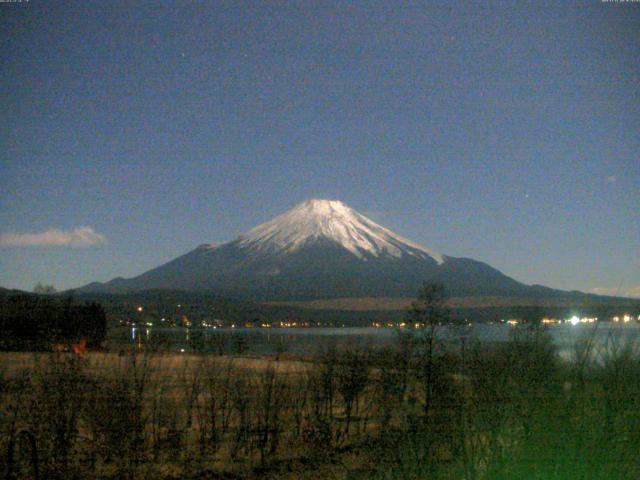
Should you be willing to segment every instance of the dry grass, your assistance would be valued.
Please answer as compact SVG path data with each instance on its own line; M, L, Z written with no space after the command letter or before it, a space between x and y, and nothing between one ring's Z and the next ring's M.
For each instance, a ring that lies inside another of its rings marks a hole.
M427 363L418 343L400 343L395 350L373 351L347 345L345 350L326 350L309 361L169 353L90 353L81 358L66 354L0 353L0 469L6 470L8 440L21 431L31 432L38 443L43 478L195 478L285 478L289 479L346 478L465 478L479 480L517 478L563 479L576 472L580 478L636 479L638 471L636 446L640 441L640 362L636 351L619 348L599 364L561 365L545 339L466 349L464 358L448 351ZM28 461L23 453L14 462L28 478Z
M221 368L230 362L237 368L250 371L262 372L272 367L279 374L305 374L313 364L308 361L281 359L276 361L268 357L209 356L207 356L208 361L219 364ZM161 374L167 374L186 369L196 369L204 357L200 355L181 353L147 354L149 368ZM50 357L51 353L32 352L0 352L0 364L7 375L12 375L28 369L33 369ZM86 364L88 369L95 372L108 370L113 367L127 362L128 356L115 353L89 352L80 357ZM71 357L75 354L61 354L61 357Z

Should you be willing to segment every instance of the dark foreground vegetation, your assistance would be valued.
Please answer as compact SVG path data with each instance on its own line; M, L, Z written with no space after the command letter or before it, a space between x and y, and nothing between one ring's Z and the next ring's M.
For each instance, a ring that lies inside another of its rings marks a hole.
M102 306L94 302L77 302L69 297L46 296L25 294L0 296L0 351L51 351L53 345L58 345L60 349L69 349L80 342L86 343L89 348L98 348L106 338L107 326L106 314Z
M534 326L515 329L510 343L479 345L468 339L446 344L434 340L427 329L415 335L399 334L395 348L375 350L358 347L327 348L306 359L262 358L129 351L122 354L90 353L82 356L66 353L0 353L0 468L5 478L86 478L122 479L233 478L518 479L640 479L640 358L631 344L621 345L614 339L596 348L587 341L578 347L576 361L570 364L559 361L543 329Z

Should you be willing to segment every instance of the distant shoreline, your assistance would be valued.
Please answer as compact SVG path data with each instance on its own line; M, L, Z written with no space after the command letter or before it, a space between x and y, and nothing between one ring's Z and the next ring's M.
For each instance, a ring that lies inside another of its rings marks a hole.
M577 308L610 306L636 308L640 305L640 299L630 299L615 297L603 297L594 299L590 296L578 299L574 298L537 298L515 297L500 297L496 296L486 297L451 297L447 303L451 308L484 308L507 307L533 307L556 308ZM264 302L263 305L274 306L282 306L318 310L365 311L400 311L408 309L415 298L389 297L362 297L358 298L341 298L304 301L278 301Z

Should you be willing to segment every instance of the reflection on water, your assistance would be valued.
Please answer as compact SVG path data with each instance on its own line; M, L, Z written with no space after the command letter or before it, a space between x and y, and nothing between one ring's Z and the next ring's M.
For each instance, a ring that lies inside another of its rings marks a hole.
M324 328L209 328L199 329L174 327L168 328L147 328L133 327L124 335L115 335L111 340L113 345L131 344L157 346L175 351L190 351L228 353L246 353L267 354L282 350L300 354L311 353L318 349L331 344L359 344L363 346L383 347L392 345L398 335L399 329L366 327ZM640 323L622 324L601 322L593 324L565 324L545 326L561 357L568 360L574 358L576 349L586 342L591 342L595 355L599 354L606 348L619 348L637 341L640 334ZM519 327L499 323L495 324L480 324L462 327L440 327L437 332L438 338L455 343L463 339L467 344L471 342L503 342L509 340Z

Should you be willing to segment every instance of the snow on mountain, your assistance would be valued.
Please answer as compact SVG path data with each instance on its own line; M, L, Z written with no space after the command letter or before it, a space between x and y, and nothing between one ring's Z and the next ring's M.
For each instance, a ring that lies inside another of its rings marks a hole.
M439 265L445 261L442 255L404 238L381 226L339 201L314 199L301 203L285 213L250 230L240 241L240 246L257 251L278 251L290 253L319 240L330 240L340 245L361 259L366 259L366 253L375 257L386 255L398 258L408 254L417 257L432 257Z
M94 283L81 288L80 292L128 292L153 289L166 289L212 291L231 297L260 301L272 301L378 297L412 297L423 281L442 282L453 296L466 297L497 296L528 298L556 297L567 293L544 288L525 285L505 275L489 265L472 259L443 256L391 232L339 201L310 200L296 206L291 210L249 231L247 235L222 244L204 244L162 265L129 279L118 278L104 284Z

